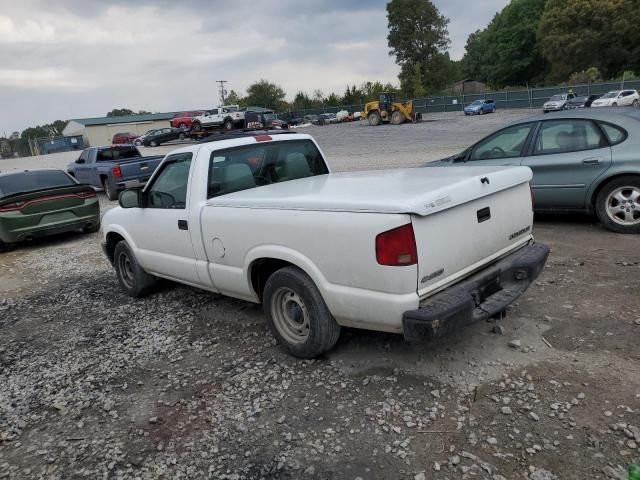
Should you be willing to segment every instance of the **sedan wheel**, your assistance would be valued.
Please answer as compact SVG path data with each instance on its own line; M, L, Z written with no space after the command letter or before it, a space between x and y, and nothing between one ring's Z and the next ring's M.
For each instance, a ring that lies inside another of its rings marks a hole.
M151 147L157 147L158 145L159 144L155 141L151 141L150 144Z
M638 108L639 104L639 102L636 98L636 100L634 100L632 105L634 108Z
M640 233L640 179L636 177L621 177L606 185L599 193L596 202L596 213L603 224L609 229L621 233Z

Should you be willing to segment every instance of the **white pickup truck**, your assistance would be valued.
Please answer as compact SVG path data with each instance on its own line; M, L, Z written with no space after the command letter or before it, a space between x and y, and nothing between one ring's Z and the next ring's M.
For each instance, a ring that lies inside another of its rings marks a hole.
M531 170L525 167L455 167L331 173L316 142L308 135L288 133L275 135L247 134L178 149L167 155L144 189L126 190L119 196L120 208L109 210L103 218L104 252L114 266L121 289L134 298L151 292L157 276L262 305L269 327L282 346L293 355L305 358L315 357L334 347L342 326L401 333L408 339L435 338L469 323L500 314L531 284L543 268L550 249L532 240Z
M207 111L203 114L194 118L192 121L191 129L195 131L215 127L222 127L224 130L229 131L243 126L244 124L245 112L240 110L239 105L227 105Z

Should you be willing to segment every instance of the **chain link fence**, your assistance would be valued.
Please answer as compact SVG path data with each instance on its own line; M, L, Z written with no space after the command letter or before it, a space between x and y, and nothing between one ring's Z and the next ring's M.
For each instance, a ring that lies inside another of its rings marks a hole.
M561 86L515 90L492 91L476 94L463 94L444 96L430 96L413 99L414 111L422 113L432 113L462 111L465 106L478 99L493 99L496 103L498 109L539 109L553 95L572 91L580 96L586 96L594 94L604 94L612 90L631 89L640 90L640 80L632 80L634 81L594 83L572 86ZM353 104L355 105L325 106L320 108L304 109L280 113L278 117L287 119L296 118L303 118L308 115L318 115L324 113L336 113L341 110L345 110L351 113L363 111L363 104Z

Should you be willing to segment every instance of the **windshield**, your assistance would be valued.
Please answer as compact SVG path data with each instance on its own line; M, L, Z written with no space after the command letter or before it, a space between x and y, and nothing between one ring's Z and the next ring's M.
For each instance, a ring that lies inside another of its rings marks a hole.
M587 101L587 97L576 97L572 99L569 101L572 103L582 103L586 101Z
M68 175L59 170L37 170L33 171L20 172L0 176L0 198L23 192L30 192L58 187L69 186L76 184Z
M549 101L561 101L565 100L566 96L564 95L553 95L550 99Z
M472 101L471 106L479 106L483 104L483 101L481 100L477 100L473 102Z
M606 94L602 97L600 98L607 99L612 98L616 98L619 94L621 92L617 91L613 91Z

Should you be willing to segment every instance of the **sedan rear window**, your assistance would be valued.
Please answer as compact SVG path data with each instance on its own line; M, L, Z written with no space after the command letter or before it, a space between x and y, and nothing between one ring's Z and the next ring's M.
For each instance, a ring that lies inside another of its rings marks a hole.
M13 195L21 193L27 193L52 188L68 186L76 184L68 175L61 171L57 170L40 170L38 171L26 171L13 173L0 176L0 199Z
M600 122L600 125L604 131L610 144L615 145L620 143L626 139L626 131L619 127L605 122Z

